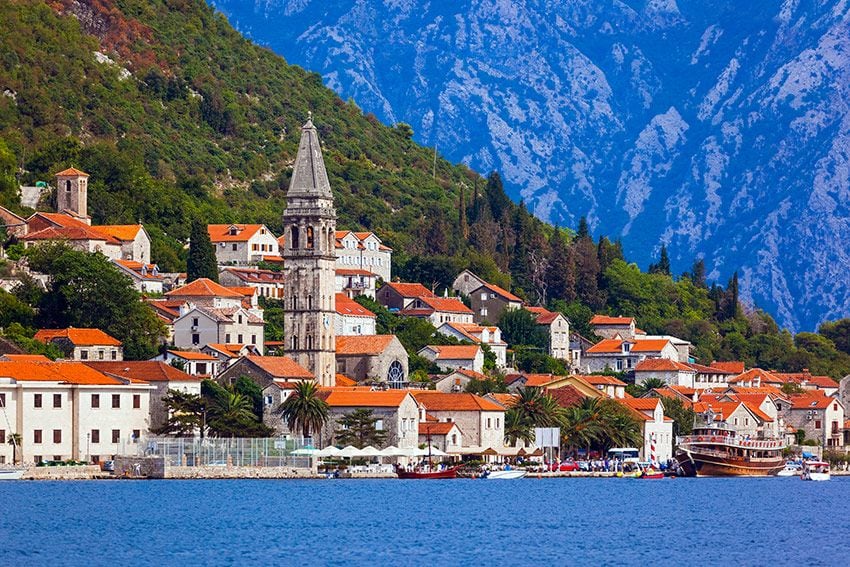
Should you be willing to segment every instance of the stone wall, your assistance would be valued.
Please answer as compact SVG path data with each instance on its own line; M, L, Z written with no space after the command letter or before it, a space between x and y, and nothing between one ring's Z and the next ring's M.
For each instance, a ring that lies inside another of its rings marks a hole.
M56 466L34 467L30 468L24 476L23 479L40 480L86 480L101 477L107 474L102 471L98 465L80 465L76 466Z

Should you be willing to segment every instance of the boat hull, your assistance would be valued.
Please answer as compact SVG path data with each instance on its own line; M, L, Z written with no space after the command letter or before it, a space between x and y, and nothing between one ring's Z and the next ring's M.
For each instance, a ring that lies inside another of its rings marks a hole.
M18 480L22 478L26 470L22 469L2 469L0 472L0 480Z
M784 468L785 464L783 459L763 461L752 461L744 458L724 457L719 457L711 455L701 455L697 452L681 452L676 455L683 476L772 476Z
M808 472L810 473L805 473L801 476L802 480L815 481L826 481L830 480L830 473L820 473Z
M397 467L396 473L399 479L450 479L457 478L457 472L460 467L453 467L440 471L421 472L411 471L407 471Z
M501 471L491 471L483 478L494 480L506 480L519 479L524 477L527 475L527 471L523 470L505 470Z

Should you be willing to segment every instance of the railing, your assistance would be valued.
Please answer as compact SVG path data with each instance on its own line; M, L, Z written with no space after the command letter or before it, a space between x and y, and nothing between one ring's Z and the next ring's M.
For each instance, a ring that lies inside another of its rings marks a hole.
M723 459L728 459L736 457L736 456L724 451L702 447L693 447L688 448L688 452L694 455L705 456L712 456ZM745 457L748 462L772 462L776 461L777 457L754 457L749 455Z
M291 453L305 446L303 440L291 438L206 438L152 437L144 444L139 444L139 455L163 457L166 466L238 466L261 467L309 467L311 458Z
M761 439L748 439L744 437L724 435L690 435L677 437L677 444L681 445L686 444L713 443L737 448L756 449L775 450L784 448L785 444L783 440Z

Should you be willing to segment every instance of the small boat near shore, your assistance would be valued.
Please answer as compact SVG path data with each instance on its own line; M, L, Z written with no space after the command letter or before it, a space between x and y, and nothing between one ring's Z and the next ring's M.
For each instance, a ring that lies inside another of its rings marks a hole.
M0 468L0 480L20 480L26 472L28 470L25 468Z
M802 472L802 468L801 464L794 461L787 461L783 469L776 473L776 476L781 477L789 477L800 476Z
M830 467L829 463L821 461L803 461L801 479L811 481L827 481L831 479L830 471Z
M510 469L506 470L498 470L488 471L480 478L495 480L501 479L502 480L508 480L524 478L527 474L527 471L519 469Z
M421 469L406 470L404 467L398 466L396 468L396 473L399 479L450 479L457 478L457 473L460 466L451 467L440 470L441 469L432 470L428 467Z

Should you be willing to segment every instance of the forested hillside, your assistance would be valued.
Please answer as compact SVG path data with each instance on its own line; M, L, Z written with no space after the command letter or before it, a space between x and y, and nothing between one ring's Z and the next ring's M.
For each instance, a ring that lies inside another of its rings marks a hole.
M721 287L705 282L705 268L698 262L686 276L671 277L668 257L662 255L649 274L626 261L620 243L591 237L584 221L573 231L546 225L507 197L498 174L483 178L463 166L451 164L411 141L411 129L402 123L389 128L321 85L320 78L245 40L202 0L13 0L0 5L0 204L20 212L14 182L52 181L52 173L72 164L90 173L89 210L95 223L143 222L154 237L153 259L165 270L185 269L185 244L192 222L263 222L278 231L301 124L311 110L320 133L341 227L374 230L394 249L394 273L442 291L460 270L468 267L486 279L512 290L530 301L564 311L581 333L593 311L636 316L641 327L651 333L669 332L695 342L700 360L739 359L768 368L820 372L838 376L850 372L847 326L832 326L832 336L782 333L768 315L739 307L736 278ZM0 328L14 322L17 305L9 294L0 294Z

